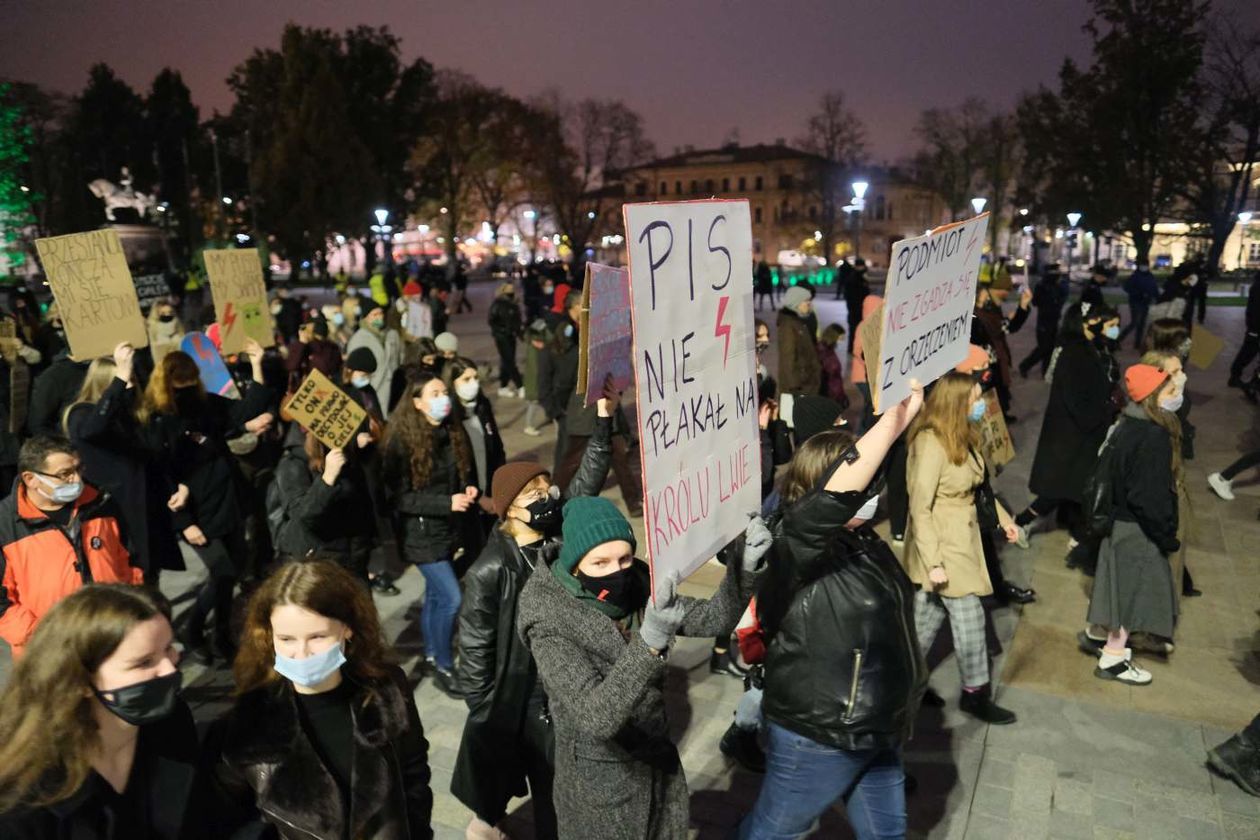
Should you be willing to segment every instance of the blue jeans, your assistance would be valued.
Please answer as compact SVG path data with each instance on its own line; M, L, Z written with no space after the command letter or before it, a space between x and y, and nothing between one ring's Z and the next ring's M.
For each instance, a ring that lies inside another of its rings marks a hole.
M851 826L859 840L870 838L904 838L906 829L904 774L900 750L894 749L848 751L823 745L783 728L772 722L767 722L768 739L766 776L754 808L739 827L739 840L789 840L805 837L818 819L839 797L843 797Z
M421 625L426 655L434 659L438 668L450 672L454 667L452 645L454 625L462 600L461 591L450 560L441 560L433 562L418 564L425 581L425 588L421 619Z

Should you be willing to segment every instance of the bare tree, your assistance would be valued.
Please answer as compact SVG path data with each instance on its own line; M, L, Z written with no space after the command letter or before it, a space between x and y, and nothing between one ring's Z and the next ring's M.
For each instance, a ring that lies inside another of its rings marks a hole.
M924 146L914 158L916 178L922 185L937 192L944 200L952 218L956 219L967 213L969 200L976 195L977 185L984 182L983 161L986 156L983 146L987 123L991 118L988 107L980 99L970 98L953 110L934 108L923 111L915 131Z
M845 105L844 93L830 90L819 99L817 111L807 119L805 133L794 141L800 148L815 155L816 159L808 165L803 184L805 197L820 210L808 224L822 234L820 243L824 257L830 265L834 242L845 224L843 207L849 203L846 177L866 161L866 130L859 117Z

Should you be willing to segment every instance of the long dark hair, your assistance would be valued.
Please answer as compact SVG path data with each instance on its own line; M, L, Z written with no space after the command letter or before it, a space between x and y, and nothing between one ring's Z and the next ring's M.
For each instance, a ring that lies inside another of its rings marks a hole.
M388 458L390 453L401 454L407 458L413 489L427 486L434 464L435 428L414 404L414 400L420 397L426 384L440 378L436 372L422 368L409 383L391 415L386 429L385 448ZM471 447L462 423L455 421L453 412L441 425L448 430L450 441L460 475L465 478L474 474ZM456 400L452 398L453 410Z

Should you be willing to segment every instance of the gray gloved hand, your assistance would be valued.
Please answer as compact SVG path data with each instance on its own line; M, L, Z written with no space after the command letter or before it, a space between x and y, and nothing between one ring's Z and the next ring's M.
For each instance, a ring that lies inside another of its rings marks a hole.
M754 514L750 519L744 532L745 544L741 567L744 572L754 572L760 567L762 559L771 549L773 542L773 536L762 518Z
M677 589L680 582L679 574L675 572L661 581L654 602L650 602L646 609L640 631L641 638L648 647L658 651L663 651L668 647L685 617L685 606L677 599Z

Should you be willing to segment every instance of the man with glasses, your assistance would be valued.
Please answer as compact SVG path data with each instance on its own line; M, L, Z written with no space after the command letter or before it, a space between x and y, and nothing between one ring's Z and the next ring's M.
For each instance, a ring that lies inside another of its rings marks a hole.
M142 571L132 565L114 505L108 495L82 482L79 456L65 438L38 436L25 441L18 455L18 479L11 494L0 503L0 636L10 644L15 658L19 656L39 620L55 603L88 583L142 583Z

